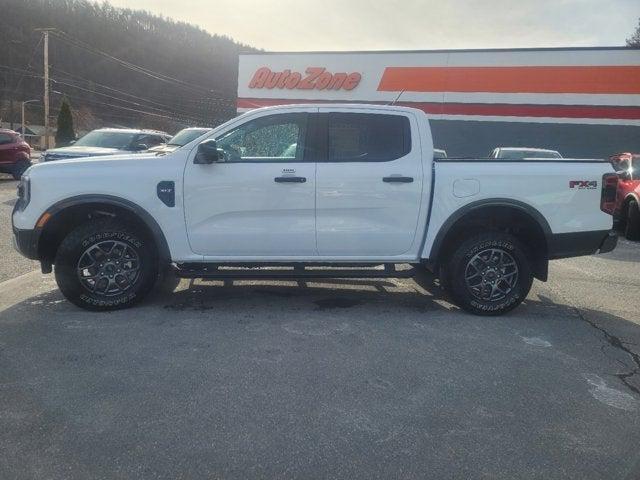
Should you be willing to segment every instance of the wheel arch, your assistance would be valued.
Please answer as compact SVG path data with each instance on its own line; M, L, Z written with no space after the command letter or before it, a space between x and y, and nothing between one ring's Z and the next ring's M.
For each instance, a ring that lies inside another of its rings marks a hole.
M46 210L40 218L41 219L48 213L49 217L41 228L36 228L36 237L38 257L43 264L43 268L52 263L59 245L68 232L79 225L94 218L104 216L120 217L126 222L143 228L145 232L155 243L160 261L167 262L171 258L168 243L162 229L152 215L136 203L120 197L97 194L75 196L59 201Z
M552 231L545 217L534 207L518 200L501 198L494 198L481 200L465 205L457 210L443 223L435 237L429 256L429 263L437 269L447 258L463 232L467 234L475 229L479 231L500 231L511 233L527 246L532 256L532 269L536 278L546 281L548 273L549 250L552 243Z

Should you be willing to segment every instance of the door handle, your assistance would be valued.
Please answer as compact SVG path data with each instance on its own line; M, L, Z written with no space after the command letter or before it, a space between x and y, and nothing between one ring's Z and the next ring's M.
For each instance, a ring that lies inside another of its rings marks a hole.
M282 176L280 177L276 177L275 176L274 181L278 183L305 183L306 181L306 177L290 176Z
M397 175L399 176L393 176L383 177L383 182L388 183L411 183L414 181L413 177L409 177L401 176Z

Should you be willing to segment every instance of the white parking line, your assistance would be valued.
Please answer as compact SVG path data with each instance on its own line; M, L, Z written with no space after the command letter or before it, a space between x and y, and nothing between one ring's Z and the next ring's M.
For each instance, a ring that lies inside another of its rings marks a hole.
M31 297L51 290L55 288L55 284L51 276L43 275L38 269L30 272L0 283L0 312L1 312Z

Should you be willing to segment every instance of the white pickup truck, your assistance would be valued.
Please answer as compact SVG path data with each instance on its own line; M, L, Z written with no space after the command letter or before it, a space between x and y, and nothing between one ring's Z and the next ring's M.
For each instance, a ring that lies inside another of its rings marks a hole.
M617 178L609 162L592 160L534 161L435 159L428 117L420 110L393 106L339 105L296 105L252 110L167 155L138 154L88 159L63 160L34 166L23 175L12 219L16 247L27 257L39 260L46 274L54 267L57 284L66 298L78 306L95 311L131 306L150 291L167 270L180 277L216 279L338 277L365 278L410 276L418 267L435 271L455 303L475 314L501 314L515 307L527 296L534 277L545 281L550 259L606 252L615 248L617 237L611 230ZM412 268L396 269L399 264L412 264Z

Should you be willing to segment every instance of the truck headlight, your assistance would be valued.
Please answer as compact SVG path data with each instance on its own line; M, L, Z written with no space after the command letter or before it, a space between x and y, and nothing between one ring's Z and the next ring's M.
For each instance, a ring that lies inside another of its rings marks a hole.
M16 206L17 209L22 210L29 204L30 198L31 189L30 178L28 175L23 175L20 180L17 187L17 192L18 200Z

